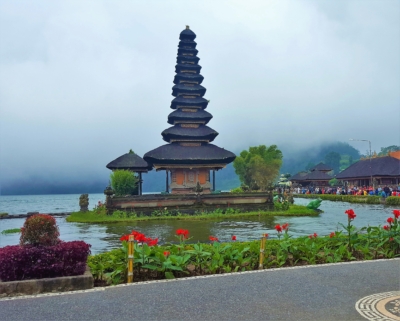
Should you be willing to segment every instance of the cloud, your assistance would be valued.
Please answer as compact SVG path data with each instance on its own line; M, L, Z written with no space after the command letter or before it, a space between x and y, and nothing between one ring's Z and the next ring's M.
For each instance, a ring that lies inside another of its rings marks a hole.
M0 179L3 183L18 180L33 174L55 177L61 172L67 176L109 177L105 165L131 148L140 155L163 144L160 132L170 126L165 122L170 111L171 91L179 33L188 23L196 34L207 99L211 100L208 110L215 116L209 125L220 133L215 142L219 146L235 151L257 144L291 145L297 149L328 141L346 141L350 138L371 139L373 149L400 143L400 66L399 1L379 1L209 1L193 2L171 1L71 1L61 2L1 1L0 13ZM360 143L351 143L362 151L367 147Z

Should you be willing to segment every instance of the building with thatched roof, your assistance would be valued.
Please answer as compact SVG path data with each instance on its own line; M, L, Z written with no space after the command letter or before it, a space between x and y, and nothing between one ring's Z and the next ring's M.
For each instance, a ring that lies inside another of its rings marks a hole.
M142 173L146 173L150 170L152 170L152 166L149 164L142 158L136 154L132 151L117 158L106 165L107 168L111 170L127 170L138 173L139 177L138 194L142 196Z
M172 100L170 108L175 110L168 115L168 123L174 126L165 129L161 134L164 140L168 143L146 153L143 158L157 170L166 170L166 191L171 190L172 193L193 193L195 188L199 184L204 194L215 190L215 171L223 168L237 157L231 152L210 143L217 137L218 132L206 125L212 119L212 115L205 110L209 101L203 98L206 90L201 84L204 78L200 73L201 68L195 42L196 34L187 26L180 34L180 41L178 47L177 64L175 68L176 73L172 90L172 95L177 98ZM210 170L213 174L213 186L211 185Z
M400 151L392 152L387 156L362 159L348 167L336 176L337 179L348 182L348 184L357 186L388 185L399 185L400 181Z
M311 185L317 187L321 187L328 186L330 181L333 177L327 173L333 170L327 165L323 163L320 163L310 169L310 172L300 172L289 178L291 181L300 185L304 186Z

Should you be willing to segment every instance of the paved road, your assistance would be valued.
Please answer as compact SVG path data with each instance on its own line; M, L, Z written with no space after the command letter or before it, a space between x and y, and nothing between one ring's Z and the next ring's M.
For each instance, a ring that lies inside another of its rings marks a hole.
M177 281L143 283L126 286L110 287L82 293L8 300L0 300L0 321L20 320L52 320L72 320L76 321L87 320L138 320L142 321L149 320L258 320L336 320L365 320L355 309L355 304L359 299L372 294L400 290L400 259L341 264L272 270L252 273L232 274L225 276L186 279Z

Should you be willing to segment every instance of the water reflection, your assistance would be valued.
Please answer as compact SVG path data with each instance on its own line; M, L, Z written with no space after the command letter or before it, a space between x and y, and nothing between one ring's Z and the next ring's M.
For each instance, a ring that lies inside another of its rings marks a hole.
M178 241L173 235L178 228L189 229L192 242L207 242L210 235L216 236L222 241L230 241L232 235L236 235L238 240L252 240L259 239L262 233L269 233L271 238L276 238L274 227L277 224L289 223L291 235L296 236L310 235L315 232L319 235L327 235L334 230L339 229L338 222L346 223L347 217L343 212L349 208L353 208L357 215L353 225L360 227L370 225L384 225L387 218L392 215L393 208L377 205L353 204L338 202L323 201L321 207L324 212L315 217L289 217L277 216L273 217L257 216L244 218L238 217L234 219L202 220L193 221L175 220L171 221L165 220L127 223L94 224L74 223L67 223L63 217L56 218L60 231L61 239L65 241L82 240L92 245L92 253L97 253L119 247L121 235L129 233L133 230L137 230L153 238L158 237L161 243ZM5 229L21 227L25 219L12 219L10 220L0 220L0 231ZM19 234L0 235L0 246L19 244ZM305 205L310 201L306 199L295 199L296 204Z

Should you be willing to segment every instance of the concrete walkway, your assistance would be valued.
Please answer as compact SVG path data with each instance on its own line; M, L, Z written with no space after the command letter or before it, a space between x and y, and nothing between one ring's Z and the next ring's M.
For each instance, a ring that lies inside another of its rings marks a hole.
M87 291L59 295L55 294L24 298L0 300L0 319L5 321L20 320L72 320L76 321L85 320L138 320L142 321L149 320L259 320L367 320L356 310L355 303L366 296L387 292L400 291L400 259L394 259L292 268L276 269L188 279L173 281L161 281L95 289ZM372 315L369 320L392 320L389 318L376 318ZM369 309L364 303L362 309Z

